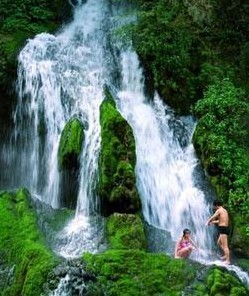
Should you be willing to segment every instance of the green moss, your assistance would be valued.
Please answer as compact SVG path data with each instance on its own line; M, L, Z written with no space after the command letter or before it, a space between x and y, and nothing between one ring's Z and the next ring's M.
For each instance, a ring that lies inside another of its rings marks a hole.
M5 266L16 266L14 273L14 279L13 283L3 290L2 295L18 295L29 296L40 295L42 290L42 286L46 279L49 271L54 267L57 261L50 251L46 248L43 235L39 232L35 214L29 203L30 196L27 190L21 189L16 192L0 192L0 234L1 238L0 243L0 251L5 253Z
M77 118L72 118L72 119L68 121L62 132L59 147L58 158L59 168L60 170L65 169L67 169L78 168L79 164L78 159L80 155L84 138L84 134L83 125L81 121Z
M152 295L165 295L169 296L174 295L181 295L181 293L187 285L193 281L195 277L195 268L191 269L185 260L175 260L162 254L151 254L136 250L111 250L113 251L108 251L103 254L95 255L87 254L83 257L87 264L87 270L95 274L97 278L97 283L94 283L99 286L105 295L139 295L143 296Z
M106 90L106 98L101 105L100 110L101 136L101 152L99 162L99 166L100 170L99 175L99 182L98 189L101 200L103 215L109 215L114 212L120 212L133 213L141 209L141 205L135 183L136 183L135 175L134 171L136 159L135 150L135 142L131 127L118 111L114 101L110 93Z
M225 270L213 267L209 272L207 283L209 291L209 295L229 295L244 296L248 295L249 290L244 286L241 283L238 279L225 271Z
M114 249L139 249L141 250L146 248L146 239L141 218L137 215L129 214L118 214L116 213L107 218L106 228L107 230L106 232L107 240L109 243L109 248Z

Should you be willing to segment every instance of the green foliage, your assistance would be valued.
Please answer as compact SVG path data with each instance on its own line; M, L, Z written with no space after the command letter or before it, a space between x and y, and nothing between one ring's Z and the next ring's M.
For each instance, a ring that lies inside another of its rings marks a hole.
M57 0L53 1L43 0L0 0L0 36L1 40L0 45L0 87L8 89L11 82L10 80L15 79L16 69L16 58L19 51L27 39L41 32L51 32L55 30L58 25L58 16L63 8L63 4L64 0Z
M0 41L0 80L4 80L5 78L5 74L7 69L6 68L7 64L5 52L4 51L3 42Z
M199 43L196 42L197 38L196 33L192 29L189 16L185 12L183 3L178 1L170 2L161 0L154 3L150 8L140 12L138 18L138 23L134 31L134 35L133 39L135 48L139 55L145 67L152 75L155 87L159 92L167 101L167 103L174 107L179 113L187 113L191 104L198 99L199 90L200 88L198 74L200 71L200 65L198 65L201 53Z
M219 36L222 43L220 44L227 54L233 54L235 58L239 52L241 44L248 41L248 34L249 12L249 5L246 1L236 0L221 0L217 2L215 7L216 11L216 25L217 35Z
M39 1L25 0L18 0L10 1L6 0L1 2L0 7L0 13L2 17L2 21L0 23L0 29L4 32L11 33L17 31L24 31L31 32L36 34L51 26L50 24L53 20L54 16L49 4L46 0Z
M42 286L46 279L49 273L55 265L56 261L52 254L45 246L43 237L39 231L35 215L30 205L29 201L30 197L28 191L24 189L20 189L16 193L2 192L0 194L0 233L1 237L0 244L0 251L5 253L5 262L6 266L10 266L15 265L14 280L13 284L5 287L1 295L12 295L29 296L40 295L42 290Z
M83 125L81 121L77 118L72 118L72 119L68 121L62 132L59 146L58 159L59 169L61 170L66 168L68 169L78 167L78 159L80 155L84 138L84 134Z
M248 175L249 167L248 149L246 147L248 139L247 119L249 114L249 105L245 98L245 94L241 89L236 87L228 80L224 80L220 82L210 86L204 96L204 99L199 101L194 108L194 114L200 119L194 135L194 142L197 152L200 156L205 168L211 176L215 176L213 183L217 189L220 185L223 189L223 192L219 191L219 196L223 198L225 202L229 204L232 211L239 211L247 216L249 215L248 198L249 179Z
M248 221L247 217L246 219L238 212L238 213L233 215L232 219L234 224L233 234L233 238L231 242L231 246L234 253L235 253L241 258L247 258L249 264L249 252L248 247L249 243L248 226ZM240 206L239 204L238 209Z

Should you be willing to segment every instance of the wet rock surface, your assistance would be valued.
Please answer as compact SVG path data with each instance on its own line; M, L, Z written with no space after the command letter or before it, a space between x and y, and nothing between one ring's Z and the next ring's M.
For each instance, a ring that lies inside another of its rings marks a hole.
M49 277L48 282L44 284L44 296L61 295L68 295L72 296L81 295L94 295L93 288L93 284L96 280L96 277L92 274L85 271L85 265L81 261L77 259L77 260L64 261L53 270Z

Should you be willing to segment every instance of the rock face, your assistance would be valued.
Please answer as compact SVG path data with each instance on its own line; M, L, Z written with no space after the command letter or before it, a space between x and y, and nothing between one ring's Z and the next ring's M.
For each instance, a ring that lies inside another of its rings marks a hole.
M58 161L59 168L60 172L60 183L61 197L60 201L62 207L66 207L72 209L76 208L78 188L79 184L78 185L79 165L80 167L79 159L81 152L84 139L84 128L82 122L77 118L72 118L66 125L62 133L59 146Z
M102 214L108 216L115 212L124 213L135 213L141 209L141 204L135 184L136 180L134 171L136 159L135 150L135 142L131 128L125 119L121 115L116 108L115 103L110 93L106 90L106 98L103 102L100 108L101 140L101 152L99 162L99 178L98 191L101 203Z

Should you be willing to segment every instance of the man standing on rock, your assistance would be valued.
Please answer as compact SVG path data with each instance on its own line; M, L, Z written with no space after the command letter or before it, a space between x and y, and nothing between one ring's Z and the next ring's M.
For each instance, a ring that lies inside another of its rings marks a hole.
M221 202L217 200L216 199L213 203L213 204L215 211L214 215L211 216L206 223L206 227L212 224L218 224L218 231L219 235L218 238L217 243L220 247L224 253L224 255L221 259L225 260L225 263L230 264L230 253L228 245L229 225L229 216L227 210L223 207Z

